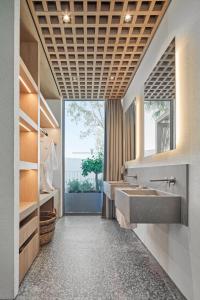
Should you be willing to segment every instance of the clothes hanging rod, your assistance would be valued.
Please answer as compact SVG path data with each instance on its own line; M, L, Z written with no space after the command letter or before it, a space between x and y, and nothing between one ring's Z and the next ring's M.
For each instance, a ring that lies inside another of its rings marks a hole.
M44 129L40 128L40 131L46 136L48 136L47 130L46 132Z

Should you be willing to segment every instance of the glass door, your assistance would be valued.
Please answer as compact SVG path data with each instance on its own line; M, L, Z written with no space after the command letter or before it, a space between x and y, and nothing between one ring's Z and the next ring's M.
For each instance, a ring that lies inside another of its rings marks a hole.
M65 133L64 165L65 173L64 198L64 214L82 213L81 214L93 213L97 214L101 212L102 200L103 167L104 139L104 101L65 101L64 111Z

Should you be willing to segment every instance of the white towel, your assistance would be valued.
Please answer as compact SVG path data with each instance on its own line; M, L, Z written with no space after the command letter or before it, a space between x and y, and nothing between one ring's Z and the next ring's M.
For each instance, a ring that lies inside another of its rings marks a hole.
M127 222L123 214L116 208L116 217L119 224L121 228L128 229L132 229L132 230L136 228L137 226L137 224Z

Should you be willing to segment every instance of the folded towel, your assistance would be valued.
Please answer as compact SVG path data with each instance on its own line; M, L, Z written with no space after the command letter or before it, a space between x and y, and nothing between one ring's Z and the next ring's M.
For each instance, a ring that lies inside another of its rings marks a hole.
M127 222L123 214L116 208L116 218L121 228L128 229L132 229L132 230L136 228L137 226L137 224Z

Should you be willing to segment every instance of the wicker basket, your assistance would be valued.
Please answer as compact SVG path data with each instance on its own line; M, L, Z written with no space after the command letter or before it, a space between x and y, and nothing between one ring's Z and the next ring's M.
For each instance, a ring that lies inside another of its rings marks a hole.
M46 244L50 242L51 241L55 230L56 214L56 210L52 211L54 212L48 212L44 211L40 212L40 244L41 246Z

